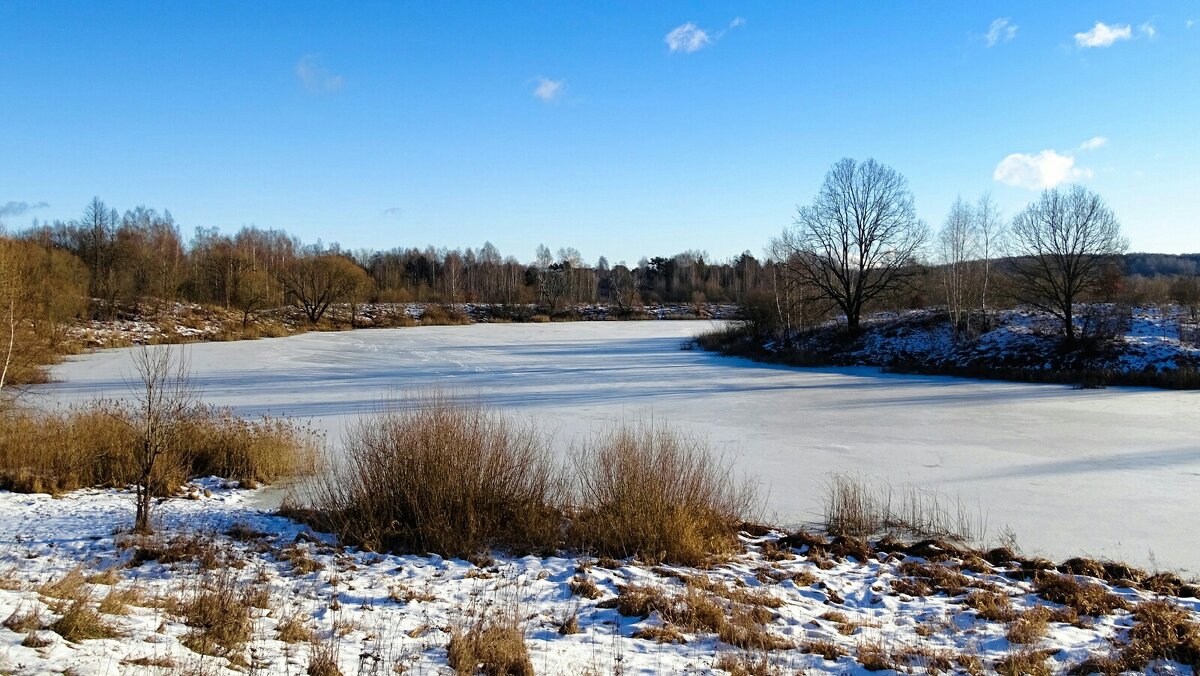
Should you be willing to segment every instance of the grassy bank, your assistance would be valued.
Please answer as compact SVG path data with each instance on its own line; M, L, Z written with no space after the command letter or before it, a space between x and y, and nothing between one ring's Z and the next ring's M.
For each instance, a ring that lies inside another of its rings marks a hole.
M857 338L851 338L830 327L815 328L795 336L789 341L758 333L748 323L736 323L697 335L694 344L706 350L762 362L802 367L875 366L886 372L1036 383L1064 384L1086 389L1114 386L1127 386L1182 390L1200 389L1200 366L1185 364L1162 369L1150 367L1133 369L1086 365L1092 363L1118 362L1120 346L1111 340L1094 339L1080 340L1074 345L1064 345L1058 339L1045 338L1043 349L1012 355L973 353L967 363L955 363L941 355L926 358L901 351L891 354L864 355L862 345L873 338L870 332Z

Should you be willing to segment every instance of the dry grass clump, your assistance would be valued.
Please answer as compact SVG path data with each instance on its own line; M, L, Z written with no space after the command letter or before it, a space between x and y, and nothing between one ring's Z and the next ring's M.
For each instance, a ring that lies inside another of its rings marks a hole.
M1026 649L1010 653L995 662L994 668L1000 676L1051 676L1053 670L1046 660L1056 652L1056 650L1034 650Z
M240 663L242 656L242 649L252 636L253 628L251 599L255 592L254 587L247 587L228 571L222 571L200 584L178 605L178 612L190 630L183 640L185 646L198 653L224 657L235 663Z
M899 565L898 574L905 576L892 582L892 592L916 596L927 596L939 593L944 593L951 597L961 595L970 588L988 589L992 586L987 582L973 579L961 573L957 566L939 563L925 563L909 561Z
M49 625L49 629L60 635L65 639L72 642L78 642L83 640L116 638L120 635L115 629L106 623L86 599L81 598L71 602L58 620Z
M1021 613L1011 622L1006 632L1006 638L1010 643L1024 645L1033 645L1039 643L1049 635L1049 622L1051 615L1049 609L1043 606L1039 606Z
M1118 609L1123 610L1129 608L1129 603L1122 598L1110 592L1103 586L1095 583L1081 582L1072 576L1042 571L1034 576L1034 592L1049 601L1070 607L1080 615L1101 616Z
M800 645L800 652L807 654L816 654L829 661L835 661L844 656L849 654L847 650L836 643L828 640L821 639L819 640L810 640Z
M276 627L276 637L281 641L288 644L311 643L314 638L314 633L305 617L298 611L283 618Z
M137 457L138 434L135 413L124 405L111 402L96 402L56 411L23 408L0 412L0 488L21 492L56 494L91 486L126 486L140 479ZM154 495L170 495L191 476L217 475L249 485L309 474L315 471L317 437L312 431L290 421L279 419L242 420L223 408L198 407L171 427L167 446L169 453L157 465L150 484Z
M1186 609L1164 599L1139 603L1133 610L1134 623L1129 632L1129 642L1120 654L1126 670L1142 670L1149 661L1157 659L1170 659L1200 669L1200 626Z
M574 458L578 484L578 504L569 536L575 546L618 558L633 556L651 563L668 562L686 565L701 565L715 557L731 554L739 548L738 528L756 501L749 484L738 484L731 476L730 468L718 461L704 445L677 432L645 423L617 428L581 449Z
M78 600L87 596L84 586L87 582L81 567L76 567L61 577L50 580L40 586L37 591L41 595L56 599L69 600Z
M669 624L665 624L660 626L649 626L638 629L631 636L638 639L652 640L660 644L686 644L687 642L683 634L673 626Z
M19 607L10 614L0 625L16 633L27 633L35 631L42 628L41 607L35 604L32 609L26 610Z
M449 666L462 676L473 676L480 671L487 676L534 676L534 671L523 634L514 613L502 613L497 617L489 617L485 614L467 627L453 627L447 650Z
M460 405L434 394L366 417L354 424L345 437L345 463L321 481L311 498L313 510L291 509L292 514L338 534L346 542L371 549L467 556L496 546L522 552L552 549L561 539L564 482L547 445L532 426L518 426L496 412L474 405Z
M168 566L180 563L195 563L200 571L214 570L229 564L232 554L218 545L211 533L198 531L168 535L137 535L121 540L119 546L132 550L127 566L134 567L153 561Z
M856 647L855 658L866 671L901 670L903 666L895 659L890 651L879 641L862 641Z
M568 583L570 591L575 595L594 600L603 596L603 591L589 578L581 574L573 577Z
M869 537L886 533L905 534L920 538L937 538L964 541L974 540L982 535L982 517L971 511L961 499L943 495L934 491L907 486L897 492L893 487L884 482L871 482L859 476L834 473L826 484L823 523L829 534Z
M769 676L783 672L771 665L770 661L766 655L755 656L750 654L725 652L720 655L715 662L714 667L728 672L733 676Z
M770 633L765 626L772 618L771 612L760 606L748 606L722 598L693 587L688 587L680 594L671 594L658 587L630 585L619 587L616 607L621 615L647 618L653 612L658 612L663 621L683 631L713 633L721 640L736 647L748 650L779 650L793 647L791 643Z
M969 607L973 608L981 619L998 622L1008 622L1014 620L1017 616L1017 612L1013 607L1009 596L999 591L983 590L977 590L968 595L964 602Z

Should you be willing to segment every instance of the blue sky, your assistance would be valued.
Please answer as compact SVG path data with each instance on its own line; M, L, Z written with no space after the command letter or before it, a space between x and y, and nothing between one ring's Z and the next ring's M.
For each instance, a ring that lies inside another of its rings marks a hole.
M757 253L815 193L827 168L840 157L876 157L909 177L920 216L938 227L954 198L990 191L1009 216L1036 195L1038 186L1079 180L1103 195L1120 218L1134 251L1200 252L1200 2L970 3L955 2L791 3L355 3L349 10L335 3L25 2L0 2L0 215L11 230L38 219L75 218L93 194L124 210L138 204L170 209L187 235L196 226L284 228L308 241L321 238L351 247L478 246L489 239L505 253L529 260L537 244L577 247L590 262L603 253L613 262L700 248L721 259L747 249Z

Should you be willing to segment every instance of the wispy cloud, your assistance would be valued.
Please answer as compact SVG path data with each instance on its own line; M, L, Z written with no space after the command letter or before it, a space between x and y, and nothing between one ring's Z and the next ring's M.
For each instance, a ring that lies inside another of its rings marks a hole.
M302 85L311 93L331 93L342 89L345 83L343 76L331 72L321 64L317 55L311 54L301 57L295 67L295 72Z
M746 20L740 15L730 21L727 28L714 33L701 28L694 23L687 22L671 30L664 39L671 53L692 53L710 46L718 41L730 31L737 29L746 25Z
M1068 181L1089 178L1092 174L1091 170L1075 167L1075 157L1047 149L1036 154L1014 153L1007 156L995 167L993 175L994 180L1012 186L1034 190L1047 189Z
M1139 32L1146 37L1152 39L1157 36L1157 29L1153 24L1153 20L1149 20L1139 25Z
M392 219L400 219L403 215L403 209L400 207L390 207L383 210L382 214L385 218Z
M1099 149L1108 143L1108 138L1103 136L1095 136L1083 142L1079 147L1079 151L1089 151Z
M1012 23L1009 18L997 18L991 23L987 32L984 36L984 41L988 47L992 47L1001 42L1008 42L1012 40L1016 37L1019 26Z
M543 101L548 102L554 101L560 97L564 91L565 87L565 80L560 79L556 80L540 76L533 79L536 83L532 93L537 98Z
M1195 21L1192 19L1187 19L1185 22L1185 27L1190 30L1195 24Z
M12 217L21 216L35 210L48 208L49 204L43 201L32 204L24 201L10 201L0 206L0 217Z
M1132 27L1128 25L1108 25L1102 22L1096 22L1093 28L1087 31L1074 34L1076 44L1081 47L1092 48L1099 48L1108 47L1119 41L1130 40L1132 36Z
M712 41L708 33L693 23L689 22L677 27L667 34L664 39L671 52L693 53L710 45Z

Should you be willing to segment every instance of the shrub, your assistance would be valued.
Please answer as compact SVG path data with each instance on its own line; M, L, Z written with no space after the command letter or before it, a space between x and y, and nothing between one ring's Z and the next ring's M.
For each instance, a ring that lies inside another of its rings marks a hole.
M0 488L22 492L45 492L55 494L92 486L126 486L140 479L136 455L138 438L132 412L126 406L111 402L96 402L57 411L18 409L0 413ZM190 477L216 475L251 485L314 473L318 439L313 431L289 420L270 418L243 420L225 409L202 407L171 429L167 454L156 464L150 490L156 495L169 495Z
M644 425L619 427L584 448L574 456L578 487L578 503L569 536L575 546L609 556L621 557L636 556L646 562L670 562L685 565L701 564L715 555L727 555L737 550L739 525L756 501L749 483L739 484L731 478L730 468L716 460L705 446L672 430Z
M867 537L882 534L904 534L922 538L942 538L962 542L971 541L982 535L981 518L968 509L961 499L908 485L898 493L888 484L881 482L873 483L861 477L847 474L833 474L826 484L823 521L827 532L836 535Z
M476 621L464 627L453 627L447 650L449 666L462 676L473 676L480 671L487 676L533 676L534 672L522 631L518 623L515 608L504 611L483 612Z
M545 442L531 426L518 426L497 413L477 405L463 406L435 394L362 418L347 432L343 465L320 482L309 497L312 510L295 507L305 501L304 496L292 496L290 513L337 534L346 542L371 549L442 554L465 557L494 546L524 552L552 548L561 541L562 518L560 509L564 482Z

